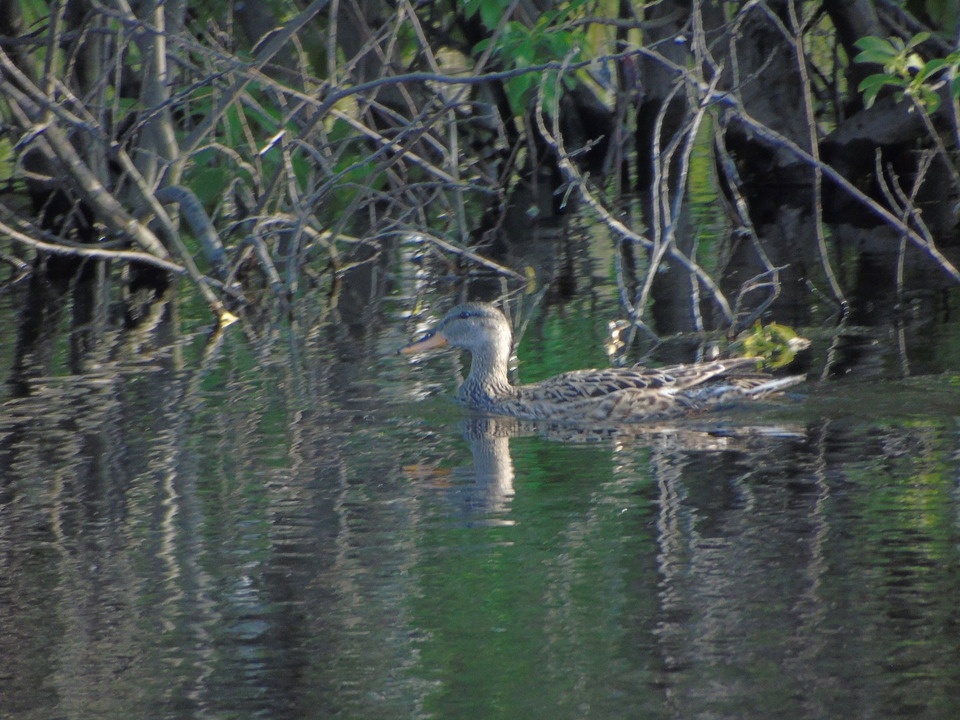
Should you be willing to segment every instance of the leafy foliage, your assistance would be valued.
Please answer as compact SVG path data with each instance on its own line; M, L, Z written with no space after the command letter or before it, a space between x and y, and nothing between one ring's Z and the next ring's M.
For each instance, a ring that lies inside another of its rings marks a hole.
M560 63L570 63L582 60L589 41L583 29L568 25L569 20L581 13L586 4L585 0L573 0L542 14L531 27L513 20L505 22L500 34L477 44L473 49L477 55L491 48L506 68L519 70ZM538 90L542 91L547 107L553 106L559 88L560 71L553 66L540 72L528 72L519 74L507 80L506 89L511 108L516 115L523 114ZM482 23L491 31L497 28L509 3L472 1L464 3L464 13L469 17L478 13Z
M871 107L882 89L889 86L899 88L898 98L911 97L922 107L932 112L938 108L941 100L938 92L944 84L949 82L951 95L954 100L960 98L960 51L955 51L946 57L924 61L916 48L930 38L930 33L923 32L906 41L894 36L887 39L871 36L862 38L855 43L861 51L855 58L856 62L883 65L883 72L870 75L861 82L858 88L863 94L866 107Z
M762 358L766 366L773 368L787 367L795 358L798 352L809 347L810 341L799 336L793 328L773 322L765 325L757 322L752 329L741 334L731 348L747 357L753 357Z
M500 229L509 212L529 200L514 190L549 162L552 197L526 205L528 215L565 208L568 196L585 198L616 236L648 251L650 263L625 262L614 269L632 319L640 317L657 291L652 280L669 265L685 268L713 298L724 322L735 320L721 280L720 243L701 231L693 248L681 248L681 204L690 204L698 226L726 223L716 187L724 177L734 178L746 153L728 153L723 136L741 120L752 136L798 157L793 139L785 146L778 117L759 122L750 117L757 96L737 99L740 87L781 69L745 65L734 83L695 53L710 36L738 41L745 26L769 22L758 3L719 2L727 15L704 13L710 29L664 16L658 4L581 0L535 3L506 0L459 0L430 4L367 3L357 12L288 0L225 6L206 0L158 14L128 3L93 3L87 15L49 13L49 2L21 0L19 24L6 30L0 61L5 87L0 100L0 179L26 183L16 168L31 160L30 177L62 192L70 206L90 211L92 237L126 238L112 250L96 248L97 256L131 260L128 247L155 258L164 271L188 275L212 307L247 303L242 285L259 272L283 303L321 282L336 287L341 272L379 256L384 240L426 230L439 238L474 239L480 226ZM857 61L881 66L860 87L868 106L887 88L933 112L947 93L960 97L960 52L927 61L922 55L930 33L908 39L869 37L859 40ZM20 244L45 234L65 255L94 252L77 246L76 228L47 222L50 212L30 218L9 210ZM635 232L608 209L620 200L604 193L645 192L656 212L643 207L645 226ZM955 1L911 0L906 7L946 31L957 21ZM835 42L824 42L816 73L824 79L843 77L847 59L832 52ZM549 111L556 124L524 122L536 101ZM813 132L819 132L836 92L823 92ZM749 198L737 198L739 225L751 226ZM844 178L833 177L860 204L873 203ZM195 221L183 210L186 196L203 217ZM882 207L870 207L889 224L901 222ZM773 277L775 269L760 252L759 268ZM643 187L648 164L655 167L656 182ZM822 21L816 33L833 33L837 23ZM645 122L656 128L654 138L637 131ZM911 236L939 261L936 248ZM732 324L739 328L753 323L748 314ZM806 41L813 25L796 24ZM774 295L778 279L760 284ZM673 187L694 190L674 198ZM451 244L443 252L466 252Z

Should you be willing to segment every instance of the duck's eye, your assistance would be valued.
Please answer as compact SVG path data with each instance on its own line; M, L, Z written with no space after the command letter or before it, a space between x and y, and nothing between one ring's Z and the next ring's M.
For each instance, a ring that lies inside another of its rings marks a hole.
M460 312L458 317L461 319L466 319L471 317L472 313L469 311L465 310Z

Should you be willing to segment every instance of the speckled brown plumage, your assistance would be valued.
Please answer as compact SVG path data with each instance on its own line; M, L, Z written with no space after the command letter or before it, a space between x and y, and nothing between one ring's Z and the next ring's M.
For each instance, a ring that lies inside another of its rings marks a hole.
M537 383L515 386L510 383L507 374L512 339L509 323L498 309L485 303L468 303L454 307L424 338L401 349L400 353L411 354L448 344L468 350L473 358L470 373L457 392L457 399L468 406L485 412L532 420L599 423L632 423L678 415L736 399L764 397L802 381L804 376L776 378L755 371L757 361L749 357L653 369L639 367L571 371Z

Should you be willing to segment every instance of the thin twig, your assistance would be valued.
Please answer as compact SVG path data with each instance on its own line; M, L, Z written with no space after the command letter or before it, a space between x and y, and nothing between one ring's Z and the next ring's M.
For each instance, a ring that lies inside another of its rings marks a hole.
M788 34L786 28L782 29L795 51L797 68L800 76L803 104L808 132L810 154L815 162L813 166L813 192L812 201L813 221L820 261L834 296L840 304L842 311L846 312L847 302L830 262L822 220L822 176L817 125L811 98L811 85L808 74L803 38L804 29L797 16L795 2L787 2L792 32Z
M624 239L641 245L649 250L655 249L654 244L647 238L627 227L624 223L613 216L593 194L587 187L587 180L579 172L570 159L559 139L548 131L544 122L540 102L535 115L540 132L547 143L558 153L558 165L567 182L576 187L581 196L609 228ZM732 321L732 313L728 302L722 291L706 271L671 244L667 251L668 256L675 260L694 275L710 291L715 303L726 321Z

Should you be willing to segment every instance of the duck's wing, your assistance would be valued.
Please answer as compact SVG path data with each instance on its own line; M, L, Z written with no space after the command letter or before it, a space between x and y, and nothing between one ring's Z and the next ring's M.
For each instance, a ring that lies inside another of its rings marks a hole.
M662 416L671 413L676 401L663 379L644 373L623 370L586 370L566 373L533 385L528 385L517 388L516 397L502 401L501 407L505 412L529 419L597 423Z
M610 368L612 369L596 369L567 372L537 383L519 387L522 397L529 400L541 400L559 403L574 401L580 399L596 399L628 389L652 391L667 387L673 382L671 378L647 370Z
M512 414L538 419L575 419L579 421L594 422L666 415L672 412L677 402L676 391L695 383L694 378L680 366L665 371L642 368L619 368L584 370L568 372L534 384L519 387L515 398L507 401L504 409ZM723 372L723 368L711 367L701 381Z
M657 369L641 367L580 370L564 373L532 385L521 386L522 395L529 398L540 398L556 402L566 402L582 398L597 398L627 390L657 393L670 393L689 388L720 376L739 373L749 368L756 369L756 360L747 358L738 358L728 360L688 365L678 365Z
M730 376L741 376L745 373L759 377L769 377L761 373L757 373L758 360L754 358L731 358L727 359L702 363L673 365L655 370L641 370L641 372L656 373L664 378L663 385L671 387L677 390L687 389L719 377Z
M627 369L617 368L568 372L538 383L517 388L516 396L505 402L505 410L511 414L534 419L570 419L589 422L628 422L668 416L714 403L735 396L752 396L761 397L802 379L777 380L756 371L756 360L746 357L727 360L689 365L679 365L657 369L637 367Z

